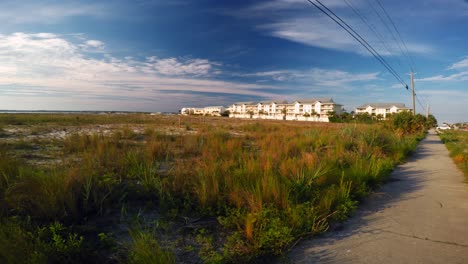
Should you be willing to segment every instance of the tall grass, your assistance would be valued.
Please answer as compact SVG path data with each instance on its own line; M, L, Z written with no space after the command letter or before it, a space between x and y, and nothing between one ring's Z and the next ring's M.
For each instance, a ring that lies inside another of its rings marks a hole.
M131 233L132 242L131 244L129 256L128 263L135 264L166 264L177 263L174 254L168 249L162 248L157 239L154 231L133 230Z
M90 217L108 215L120 210L129 203L134 205L151 204L160 214L193 215L216 218L222 230L222 243L212 247L210 255L220 261L245 262L266 254L283 254L295 239L326 231L331 221L341 221L351 214L360 199L384 180L396 164L400 163L416 146L419 137L411 133L401 134L381 125L328 125L300 124L289 122L264 122L260 123L235 123L229 127L198 124L190 133L162 133L148 128L141 136L128 127L111 135L96 134L90 135L74 134L59 142L61 150L70 158L53 168L29 167L11 158L11 150L0 150L0 211L3 217L30 217L33 221L49 223L60 221L68 225L86 222ZM174 261L174 255L161 247L153 235L135 231L132 235L133 245L128 259L134 262ZM33 121L21 115L16 122L52 122L45 116L43 121ZM88 121L80 116L80 122L102 122L101 117ZM74 123L73 118L64 117L67 124Z
M442 131L439 135L441 139L445 144L450 153L450 155L455 163L462 171L467 179L468 179L468 131L454 131L450 130L448 131Z

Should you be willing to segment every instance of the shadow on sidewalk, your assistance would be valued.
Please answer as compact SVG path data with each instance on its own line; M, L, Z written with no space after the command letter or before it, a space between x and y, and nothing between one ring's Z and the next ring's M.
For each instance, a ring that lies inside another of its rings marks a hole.
M390 207L399 202L416 198L412 194L421 189L425 181L424 177L428 172L423 169L417 169L411 164L434 154L426 146L429 144L443 144L438 137L434 137L429 134L419 145L416 151L407 159L406 163L397 166L388 179L381 187L375 190L367 197L362 202L354 214L348 220L341 224L336 225L332 230L318 237L302 241L291 251L286 260L279 263L293 263L292 260L298 261L295 263L336 263L338 252L327 250L315 250L310 255L307 251L312 248L322 246L331 245L349 237L363 232L363 228L369 225L376 220L369 216ZM365 233L380 232L380 230L367 230ZM359 260L345 259L348 261L354 261L359 263Z

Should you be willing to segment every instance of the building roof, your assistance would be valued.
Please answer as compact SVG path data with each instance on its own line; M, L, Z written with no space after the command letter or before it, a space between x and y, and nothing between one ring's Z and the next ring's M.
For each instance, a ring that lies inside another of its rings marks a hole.
M257 104L255 102L251 101L249 102L237 102L233 104L235 105L239 105L246 104L244 105Z
M334 103L334 102L332 98L314 98L312 99L299 99L295 100L295 102L304 103L314 103L318 101L322 103Z
M358 107L356 108L361 108L363 109L368 107L369 106L373 107L374 108L390 108L394 106L401 109L410 109L406 107L405 104L401 103L367 103L369 104L365 104Z
M268 101L260 101L256 104L269 104L273 103L277 104L279 102L275 101L270 101L272 100Z
M292 102L287 102L286 100L282 101L276 101L272 100L262 101L254 102L256 101L244 102L237 102L232 105L244 105L242 104L248 105L267 104L276 103L274 104L287 105L291 105L295 103L295 102L304 103L311 103L311 104L316 102L327 103L333 103L339 105L341 105L336 103L335 103L332 98L315 98L311 99L298 99Z

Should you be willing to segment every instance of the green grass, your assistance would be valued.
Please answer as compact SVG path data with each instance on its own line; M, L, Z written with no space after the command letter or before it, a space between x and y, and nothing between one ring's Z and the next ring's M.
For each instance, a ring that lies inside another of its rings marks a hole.
M140 124L149 123L155 119L151 116L144 114L72 114L0 114L0 125L20 125L24 126L41 125L50 125L59 124L63 126L72 126L94 124L113 124L117 123L128 124Z
M129 122L110 134L97 133L91 134L73 133L64 139L49 141L64 157L61 163L45 166L31 164L16 155L19 144L24 151L32 142L26 140L0 148L0 216L9 229L8 219L15 218L19 224L30 222L36 229L58 223L72 234L75 226L82 226L73 237L62 237L63 243L76 245L81 240L78 252L68 254L73 261L91 256L84 245L93 245L100 250L104 247L97 237L103 232L103 227L90 219L111 219L107 225L116 227L126 218L138 217L146 212L154 212L177 227L168 237L191 240L196 246L189 247L203 262L250 262L266 256L283 254L295 240L327 231L330 223L346 219L370 190L384 181L396 164L401 162L414 150L424 131L411 126L411 131L394 129L393 124L310 124L291 122L256 122L214 118L203 120L185 118L182 123L190 123L190 130L178 126L178 117L129 115L131 120L124 116L76 115L0 115L0 124L12 126L79 126L92 124ZM132 242L129 249L123 246L113 248L114 253L133 263L154 263L158 259L166 263L175 261L175 254L166 245L171 238L156 238L156 232L131 231ZM180 220L189 218L215 219L216 224L204 232L186 233ZM15 231L25 243L21 248L36 247L33 240ZM142 133L135 132L131 124L145 125ZM53 251L39 251L46 260ZM12 257L5 248L6 258Z
M450 153L450 155L456 164L468 179L468 132L460 130L460 131L447 130L440 133L439 135L442 141L444 142Z
M177 263L174 254L168 249L162 248L157 239L154 231L150 231L132 230L131 233L132 242L130 248L128 263L133 264L166 264Z

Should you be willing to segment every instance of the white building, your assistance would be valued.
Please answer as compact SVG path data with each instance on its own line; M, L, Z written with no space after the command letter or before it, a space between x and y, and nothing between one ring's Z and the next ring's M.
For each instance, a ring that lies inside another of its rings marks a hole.
M241 102L233 104L230 108L230 117L239 118L255 118L266 119L289 120L310 121L325 122L329 122L329 113L333 111L340 115L343 112L341 104L337 104L331 99L305 99L303 100L297 100L292 103L272 101L252 102Z
M405 111L410 111L410 108L406 107L403 103L368 103L370 104L365 104L358 107L356 109L355 113L358 114L368 113L370 115L376 115L374 116L381 115L385 120L388 114L399 113Z
M323 98L319 99L312 99L298 100L294 102L294 109L293 113L295 116L300 115L307 117L314 117L318 119L317 121L328 122L328 119L330 112L334 112L337 114L342 114L343 110L342 105L336 103L330 98Z
M206 107L201 108L189 107L185 107L181 109L180 113L184 115L194 114L195 115L205 115L220 116L226 109L222 106L208 106Z

